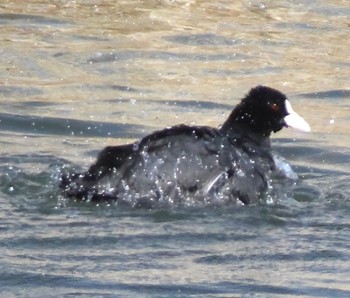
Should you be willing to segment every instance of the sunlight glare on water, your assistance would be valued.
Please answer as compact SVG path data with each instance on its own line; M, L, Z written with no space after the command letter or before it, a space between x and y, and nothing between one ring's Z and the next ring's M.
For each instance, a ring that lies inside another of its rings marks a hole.
M349 25L350 9L347 1L338 0L320 1L225 1L75 1L7 0L0 3L0 53L2 61L0 71L0 134L1 138L0 165L1 292L3 296L44 297L64 296L223 297L241 296L274 297L350 297L349 279L350 145ZM226 118L236 103L252 87L259 84L269 85L287 94L295 110L311 124L311 133L306 134L287 129L273 136L273 147L284 159L279 160L293 178L287 182L277 181L270 203L251 206L231 206L168 208L149 210L102 204L78 203L63 197L58 187L61 171L85 171L103 147L131 142L157 129L181 123L218 127Z

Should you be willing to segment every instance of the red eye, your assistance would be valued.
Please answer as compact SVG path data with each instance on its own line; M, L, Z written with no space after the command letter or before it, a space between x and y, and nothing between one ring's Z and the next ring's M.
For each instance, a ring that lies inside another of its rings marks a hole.
M279 110L279 106L275 103L271 103L273 104L270 104L270 107L272 111L277 112Z

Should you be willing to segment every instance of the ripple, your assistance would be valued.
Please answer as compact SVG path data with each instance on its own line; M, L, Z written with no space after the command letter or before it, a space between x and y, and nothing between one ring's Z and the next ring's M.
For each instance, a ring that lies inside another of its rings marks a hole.
M202 34L180 35L176 35L164 37L164 39L172 42L177 43L188 45L211 46L225 45L226 46L235 46L239 44L243 41L238 41L233 38L229 38L222 36L214 34L208 34L210 33L206 34Z
M37 25L41 25L60 26L72 23L65 21L64 20L40 15L27 14L5 13L0 13L0 24L4 26L8 25L12 25L14 24L18 26L30 25L31 26Z
M240 60L244 58L248 58L248 56L243 54L235 54L230 53L224 54L214 54L182 53L164 52L166 51L158 52L153 52L131 51L127 51L123 52L115 52L103 53L99 52L95 54L95 56L88 58L87 61L88 64L97 63L113 63L117 61L121 61L139 59L162 60L167 60L200 61L219 61L236 60Z
M320 91L311 93L307 93L299 94L298 96L306 97L310 98L327 99L337 99L335 98L342 99L349 98L350 96L350 90L340 89L336 90L334 90Z
M23 133L46 135L64 135L66 136L73 135L77 137L125 137L127 131L127 133L130 138L135 138L143 136L142 130L144 130L145 126L130 124L124 124L104 122L88 121L65 118L47 117L43 116L19 115L14 114L0 113L1 130L6 131L25 132Z

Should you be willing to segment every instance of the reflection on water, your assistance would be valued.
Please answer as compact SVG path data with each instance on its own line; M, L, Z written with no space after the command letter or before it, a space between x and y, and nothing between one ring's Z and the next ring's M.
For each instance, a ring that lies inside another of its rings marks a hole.
M0 83L1 112L0 117L0 200L2 267L0 286L4 295L41 296L68 295L102 296L107 295L163 297L218 296L272 296L349 297L349 172L350 148L348 127L350 122L349 81L349 7L346 1L205 1L50 1L35 0L26 3L10 0L0 4L0 53L2 60ZM265 84L287 93L295 108L311 124L312 134L301 134L287 129L274 137L275 150L291 163L300 178L294 185L279 185L283 195L276 204L242 207L165 210L133 210L104 205L98 206L67 201L57 189L60 172L67 169L85 170L102 147L132 141L156 129L180 123L216 126L220 125L237 102L253 85Z

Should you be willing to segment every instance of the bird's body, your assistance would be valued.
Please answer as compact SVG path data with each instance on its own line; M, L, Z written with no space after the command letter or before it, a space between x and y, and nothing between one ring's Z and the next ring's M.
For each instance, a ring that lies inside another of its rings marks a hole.
M308 131L308 124L288 106L289 102L283 94L276 90L260 86L253 89L249 93L233 111L224 124L219 129L203 126L192 126L180 125L155 132L133 144L107 147L100 153L97 160L86 173L69 175L62 178L61 186L69 197L93 201L114 200L127 203L133 205L152 206L156 203L176 204L196 201L204 203L240 201L245 204L256 203L267 190L269 177L275 168L271 150L270 137L271 132L280 130L283 126L291 126L285 120L286 116L296 117L298 127Z

